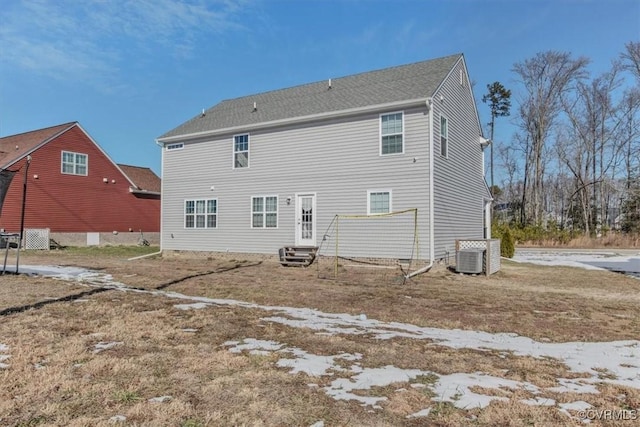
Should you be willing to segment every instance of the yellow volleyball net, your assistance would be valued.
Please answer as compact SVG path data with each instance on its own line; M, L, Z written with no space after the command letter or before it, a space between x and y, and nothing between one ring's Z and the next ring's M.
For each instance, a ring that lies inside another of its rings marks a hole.
M395 281L401 280L403 284L410 272L416 270L420 257L418 236L418 210L413 208L383 214L361 215L336 215L322 237L322 241L319 247L317 263L318 277L334 279L347 278L369 271L369 276L374 275L381 277L395 277Z

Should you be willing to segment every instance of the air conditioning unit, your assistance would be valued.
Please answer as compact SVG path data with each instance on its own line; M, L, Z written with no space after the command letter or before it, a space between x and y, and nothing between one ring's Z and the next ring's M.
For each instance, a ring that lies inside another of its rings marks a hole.
M473 274L482 273L483 269L483 260L485 249L479 248L460 249L456 255L456 271L462 273L469 273Z

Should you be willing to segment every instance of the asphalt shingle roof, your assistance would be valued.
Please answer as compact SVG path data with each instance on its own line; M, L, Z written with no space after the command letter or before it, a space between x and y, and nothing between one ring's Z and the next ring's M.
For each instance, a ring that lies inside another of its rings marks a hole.
M120 164L117 164L124 173L134 184L138 190L159 193L161 190L161 180L150 168Z
M9 167L39 146L57 135L69 129L77 123L75 122L68 123L5 137L0 138L0 170Z
M239 127L293 118L360 108L375 105L426 98L432 95L462 55L458 54L450 56L332 79L330 88L327 80L223 101L174 129L162 135L160 139L223 129ZM254 112L254 103L257 108Z

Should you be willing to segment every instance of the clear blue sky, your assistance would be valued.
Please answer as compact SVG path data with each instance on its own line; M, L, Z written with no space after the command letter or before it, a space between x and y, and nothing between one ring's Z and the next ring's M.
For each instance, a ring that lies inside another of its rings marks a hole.
M77 120L115 162L150 167L160 175L161 152L154 139L222 100L461 52L465 55L483 123L488 122L488 110L481 100L488 83L499 81L516 92L512 66L546 50L557 50L591 58L593 73L605 71L629 41L640 41L640 0L422 0L225 0L217 1L195 0L3 0L0 10L0 137ZM508 140L512 131L506 118L496 129L496 139Z

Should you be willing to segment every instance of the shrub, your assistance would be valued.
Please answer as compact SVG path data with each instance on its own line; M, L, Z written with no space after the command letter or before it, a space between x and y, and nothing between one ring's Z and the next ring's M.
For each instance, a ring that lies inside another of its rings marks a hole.
M512 235L509 227L506 227L503 231L501 238L501 242L500 247L501 255L502 257L513 258L515 252L515 248L514 239Z
M512 258L515 252L515 239L513 234L510 228L507 224L502 224L492 223L492 237L501 239L500 248L502 258L503 257Z

